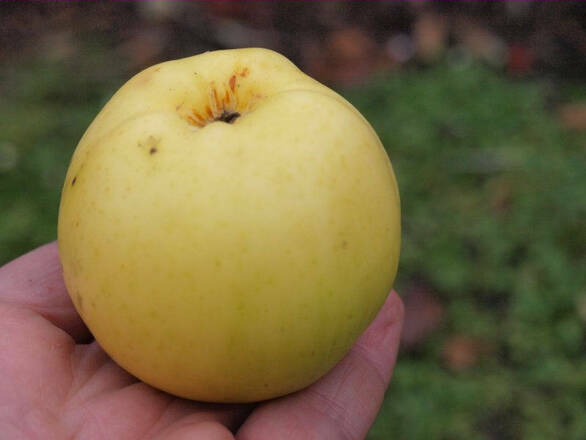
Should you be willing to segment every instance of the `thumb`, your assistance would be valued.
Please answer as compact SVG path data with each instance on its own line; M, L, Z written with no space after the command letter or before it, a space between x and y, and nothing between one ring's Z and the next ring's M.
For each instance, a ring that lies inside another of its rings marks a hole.
M227 427L217 422L211 421L194 421L196 422L183 423L178 426L174 426L167 430L165 430L163 438L167 440L234 440L234 436Z

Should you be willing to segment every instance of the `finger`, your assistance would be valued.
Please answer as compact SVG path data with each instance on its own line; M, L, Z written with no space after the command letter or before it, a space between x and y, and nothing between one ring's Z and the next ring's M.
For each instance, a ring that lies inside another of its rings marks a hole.
M84 324L74 307L65 287L56 243L54 242L38 248L5 265L0 268L0 301L11 305L29 309L40 315L53 324L66 332L78 342L85 341L91 338L91 334Z
M158 435L152 436L153 440L163 439L167 440L190 439L229 439L234 440L233 434L249 414L253 406L249 404L244 405L222 404L207 404L177 399L175 408L170 407L164 416L159 419L158 425L151 430Z
M357 342L346 357L329 373L313 385L297 393L274 400L258 408L244 424L238 432L237 438L241 440L286 439L364 439L378 412L392 373L398 349L404 313L402 301L393 290L375 320Z
M68 401L63 422L71 432L79 433L78 437L85 438L124 439L128 438L160 440L187 438L190 432L193 439L206 438L193 435L207 426L210 432L220 439L225 438L218 435L236 429L250 412L251 405L217 404L207 404L174 397L151 387L144 383L135 381L124 370L118 369L118 373L110 370L110 374L118 375L118 378L107 378L108 382L128 383L117 389L104 388L100 391L90 384L91 394L83 390L76 392L81 398ZM150 427L145 432L145 426Z
M220 423L214 422L207 421L203 422L196 422L177 427L174 428L165 434L165 440L193 440L197 439L214 440L234 440L234 437L230 430Z

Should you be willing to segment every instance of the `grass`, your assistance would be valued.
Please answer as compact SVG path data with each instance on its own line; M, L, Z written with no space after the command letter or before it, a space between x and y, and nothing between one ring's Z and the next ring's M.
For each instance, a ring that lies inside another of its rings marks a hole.
M540 83L512 82L476 64L444 64L422 71L404 71L379 79L364 87L345 93L372 123L389 152L401 187L404 227L403 249L397 289L406 291L414 281L425 284L442 302L446 311L441 327L416 350L401 354L389 392L369 439L586 439L586 270L586 187L586 136L565 131L545 108L545 97ZM74 146L98 110L128 75L120 63L99 51L87 51L84 59L68 63L39 59L0 72L0 242L0 264L55 237L60 188ZM472 367L458 371L447 368L441 357L444 344L451 335L466 335L483 341L491 350Z

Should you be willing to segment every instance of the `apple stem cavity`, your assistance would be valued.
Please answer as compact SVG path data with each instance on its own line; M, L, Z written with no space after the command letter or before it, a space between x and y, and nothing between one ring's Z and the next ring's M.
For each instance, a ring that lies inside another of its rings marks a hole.
M230 124L234 122L237 118L241 116L242 115L238 112L233 112L225 110L224 110L220 116L214 119L214 121L219 121L224 122Z

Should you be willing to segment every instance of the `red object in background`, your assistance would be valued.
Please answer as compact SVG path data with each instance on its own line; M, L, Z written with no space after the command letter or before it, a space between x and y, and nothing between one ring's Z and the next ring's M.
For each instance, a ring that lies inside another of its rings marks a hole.
M513 44L509 47L507 59L507 69L510 74L520 76L526 75L532 71L535 59L535 57L531 49L525 46L518 44Z

